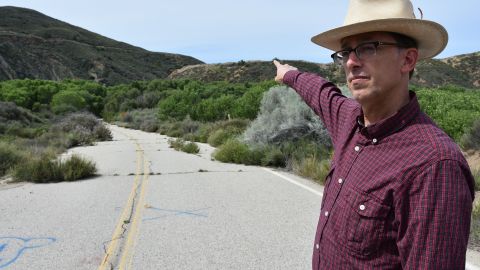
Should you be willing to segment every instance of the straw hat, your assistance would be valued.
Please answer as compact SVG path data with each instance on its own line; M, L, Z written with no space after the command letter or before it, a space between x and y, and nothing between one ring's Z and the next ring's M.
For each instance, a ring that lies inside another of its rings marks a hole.
M411 2L408 0L350 0L349 8L343 26L324 32L312 37L312 42L329 49L335 51L341 50L341 39L350 36L363 33L379 31L392 32L399 33L413 38L418 43L419 59L432 58L441 52L445 47L448 41L448 34L444 27L435 22L421 19L416 19Z

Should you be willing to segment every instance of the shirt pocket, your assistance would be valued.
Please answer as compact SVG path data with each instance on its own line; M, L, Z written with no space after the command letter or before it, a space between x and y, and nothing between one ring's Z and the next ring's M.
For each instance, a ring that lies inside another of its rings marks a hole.
M379 200L368 194L354 189L350 189L345 197L347 201L347 211L345 234L346 232L346 245L354 254L362 257L371 255L377 251L382 242L386 241L386 234L387 218L390 212L391 207L380 202Z

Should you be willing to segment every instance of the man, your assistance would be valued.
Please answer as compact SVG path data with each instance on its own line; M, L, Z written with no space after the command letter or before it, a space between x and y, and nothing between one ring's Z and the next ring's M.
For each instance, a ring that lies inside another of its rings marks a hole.
M277 68L276 80L293 87L323 121L331 136L334 147L331 169L326 181L314 246L312 265L313 269L464 269L473 198L473 179L469 167L456 144L427 117L420 109L415 93L408 90L409 78L415 67L417 60L433 57L445 48L448 38L446 30L435 22L415 19L411 2L407 0L351 0L344 26L320 34L312 38L312 42L337 52L332 55L334 62L343 66L353 99L345 98L335 85L314 74L299 72L296 68L274 61Z

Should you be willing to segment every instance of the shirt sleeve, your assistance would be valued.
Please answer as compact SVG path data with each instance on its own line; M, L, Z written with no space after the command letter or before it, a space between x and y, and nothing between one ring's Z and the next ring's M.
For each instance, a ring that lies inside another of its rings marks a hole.
M469 235L472 206L472 196L468 183L470 175L469 170L456 160L444 160L431 165L421 172L419 176L414 179L410 186L395 204L395 218L399 222L397 244L403 269L464 269Z
M328 131L332 139L333 144L335 145L339 134L341 134L341 128L351 129L352 116L354 111L359 109L359 106L357 102L342 95L341 91L332 83L328 81L316 74L310 73L305 73L297 71L289 71L285 75L283 81L287 85L294 89L306 103L321 119Z

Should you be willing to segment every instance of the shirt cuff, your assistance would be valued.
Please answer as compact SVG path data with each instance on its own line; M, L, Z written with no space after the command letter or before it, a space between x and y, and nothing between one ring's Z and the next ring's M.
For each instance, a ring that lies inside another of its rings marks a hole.
M291 70L287 72L286 72L283 78L283 83L291 87L293 86L296 78L301 72L297 70Z

